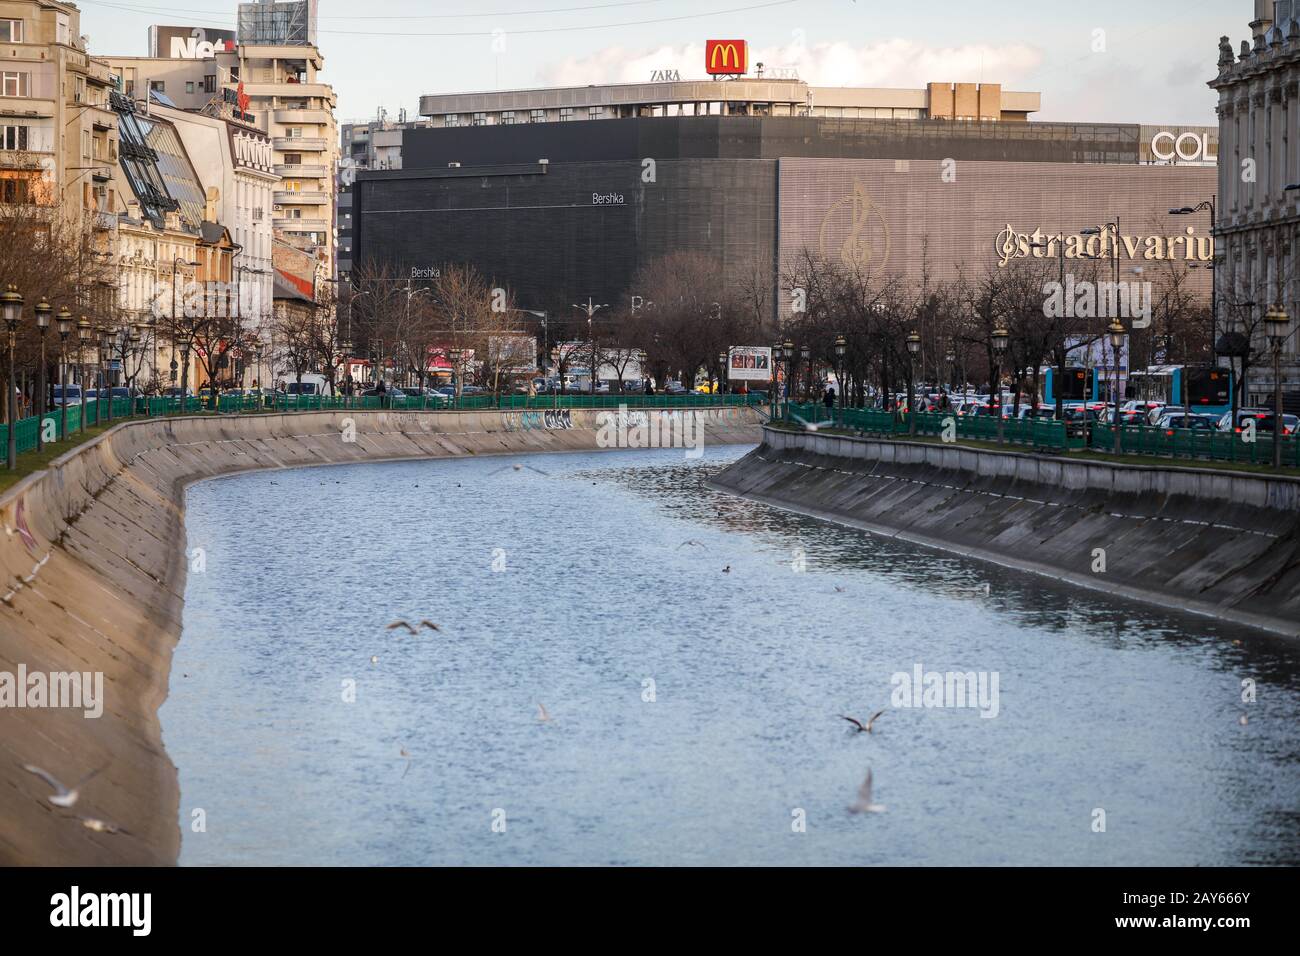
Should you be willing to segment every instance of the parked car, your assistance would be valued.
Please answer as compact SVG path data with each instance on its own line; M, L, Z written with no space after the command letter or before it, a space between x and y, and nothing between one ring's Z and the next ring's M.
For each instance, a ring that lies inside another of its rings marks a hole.
M1169 429L1218 430L1218 417L1213 415L1166 411L1159 418L1156 423L1160 428Z
M55 385L53 391L53 403L55 407L60 407L64 405L79 405L82 399L82 388L78 385L67 385L65 393L65 386Z

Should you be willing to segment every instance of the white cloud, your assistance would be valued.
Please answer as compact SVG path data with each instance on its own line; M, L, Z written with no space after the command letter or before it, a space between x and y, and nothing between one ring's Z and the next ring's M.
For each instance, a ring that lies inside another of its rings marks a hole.
M859 47L843 42L809 45L794 43L783 46L750 48L750 74L760 61L770 68L795 67L800 78L813 85L918 88L929 82L968 82L985 80L1010 87L1042 66L1042 51L1025 44L972 44L955 47L928 47L917 42L895 38ZM688 44L680 47L662 46L653 50L639 50L613 46L587 57L569 57L540 71L540 82L550 87L649 81L653 70L678 69L683 79L705 78L703 44Z

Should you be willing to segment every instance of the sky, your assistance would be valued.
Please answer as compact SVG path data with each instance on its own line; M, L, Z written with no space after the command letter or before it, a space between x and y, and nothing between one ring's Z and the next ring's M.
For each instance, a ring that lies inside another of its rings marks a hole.
M414 119L421 94L648 81L654 70L678 69L683 79L704 78L703 42L709 38L747 39L751 61L794 70L812 84L919 88L928 82L997 82L1007 89L1042 93L1040 120L1216 126L1216 94L1204 84L1216 74L1218 37L1228 35L1236 49L1248 35L1254 0L777 0L370 0L364 3L321 0L318 44L326 60L322 79L336 88L339 121L371 119L382 106L394 119L401 107ZM228 0L77 0L93 55L145 55L149 24L233 27L236 2Z

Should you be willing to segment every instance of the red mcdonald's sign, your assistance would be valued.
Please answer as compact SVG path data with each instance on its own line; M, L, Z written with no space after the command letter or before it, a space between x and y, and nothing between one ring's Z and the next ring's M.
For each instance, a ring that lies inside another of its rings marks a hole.
M743 40L707 40L705 50L706 72L711 75L739 75L747 72L747 42Z

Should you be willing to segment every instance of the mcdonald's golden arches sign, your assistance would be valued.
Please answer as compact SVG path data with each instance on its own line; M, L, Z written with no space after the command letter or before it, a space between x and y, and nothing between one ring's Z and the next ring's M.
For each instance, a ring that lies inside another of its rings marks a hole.
M706 72L711 75L743 74L747 72L747 42L743 40L707 40L705 50Z

